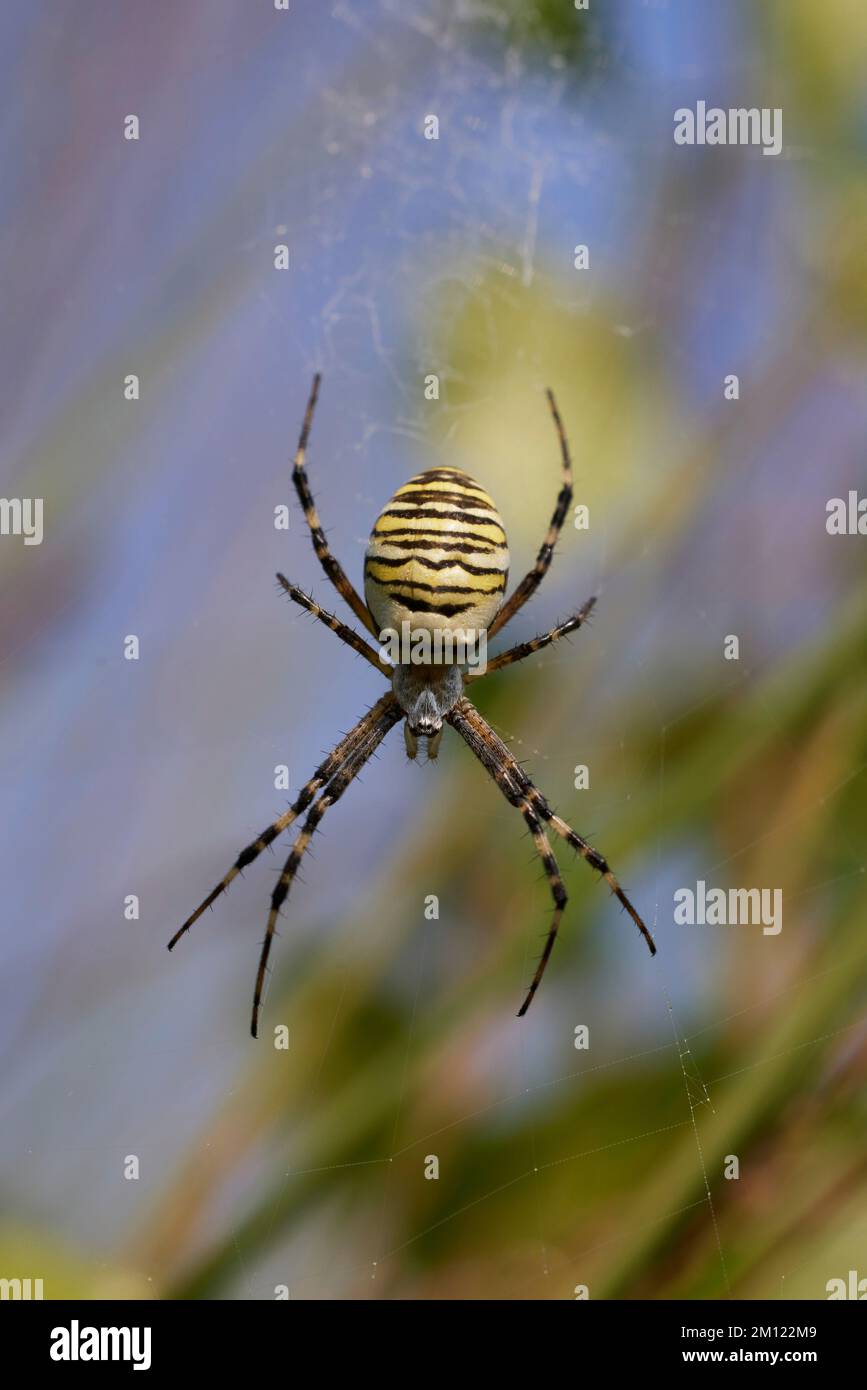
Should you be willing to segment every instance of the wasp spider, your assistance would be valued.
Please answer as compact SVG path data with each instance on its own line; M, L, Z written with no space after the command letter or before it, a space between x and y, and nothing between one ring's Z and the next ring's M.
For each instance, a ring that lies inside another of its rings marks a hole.
M436 758L444 721L457 731L525 821L544 868L554 905L552 920L533 979L518 1014L523 1016L533 999L552 951L567 897L547 833L551 829L602 875L655 954L654 939L602 856L554 811L506 746L466 696L466 687L480 675L508 667L581 627L596 601L591 597L572 617L545 633L511 647L488 661L484 672L456 664L388 664L382 652L279 574L278 582L291 599L324 624L386 677L392 687L375 703L323 761L290 807L240 853L234 864L168 943L171 950L197 919L225 891L234 878L302 814L307 813L273 892L255 984L251 1029L255 1038L271 947L280 911L305 853L327 810L336 803L393 726L403 719L408 756L416 757L418 739L425 739L429 758ZM504 526L493 500L470 476L453 467L440 467L417 474L394 494L374 524L365 559L365 603L330 550L306 479L305 456L320 383L315 376L294 461L293 482L310 530L314 550L328 578L378 645L381 630L408 630L459 634L474 629L493 638L522 607L544 579L573 494L569 447L552 392L546 393L560 443L563 477L554 512L534 565L504 602L509 559Z

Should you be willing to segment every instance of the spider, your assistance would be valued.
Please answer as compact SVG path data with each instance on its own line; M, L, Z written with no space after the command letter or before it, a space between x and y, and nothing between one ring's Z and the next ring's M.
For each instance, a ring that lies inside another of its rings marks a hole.
M543 866L555 906L539 963L517 1016L524 1016L536 994L556 939L567 896L545 828L560 836L605 879L655 955L653 936L619 884L604 857L558 815L464 692L479 676L511 666L583 626L596 601L591 597L573 616L540 635L500 652L482 669L465 669L455 661L436 664L390 664L379 650L279 573L280 589L386 677L391 686L325 758L289 808L240 853L233 865L167 944L170 951L234 878L302 814L307 813L274 889L255 984L250 1033L256 1038L268 963L278 917L304 855L327 810L337 802L394 725L403 720L408 757L416 758L419 738L425 740L429 759L436 759L444 721L464 739L511 805L521 812ZM437 467L416 475L394 494L374 524L365 558L365 603L328 547L307 478L305 457L322 376L315 374L294 459L293 481L311 536L314 551L330 581L374 640L408 622L414 631L460 634L474 629L489 638L501 631L535 592L547 572L573 493L570 451L553 393L546 392L560 447L563 477L552 518L533 567L505 599L509 559L504 526L492 498L468 475L453 467Z

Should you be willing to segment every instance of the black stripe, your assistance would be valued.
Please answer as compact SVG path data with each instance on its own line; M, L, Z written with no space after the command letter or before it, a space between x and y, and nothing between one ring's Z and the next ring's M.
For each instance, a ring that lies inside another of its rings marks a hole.
M412 477L409 482L414 484L420 480L426 480L448 482L454 482L462 486L468 486L482 492L486 491L477 482L464 472L460 470L430 469Z
M433 609L426 601L403 598L400 604L409 612L428 613L443 617L454 617L469 611L475 605L471 604L450 604L440 605Z
M401 548L410 548L415 544L421 549L439 549L469 553L492 551L503 548L496 542L467 530L459 532L449 531L434 532L397 529L390 531L381 531L374 529L370 538ZM477 544L464 544L464 539L471 542L474 538ZM452 539L459 536L460 540Z
M447 558L441 560L419 559L419 565L430 570L439 570L457 568L469 574L498 576L505 575L506 570L499 567L488 567L473 565L464 561ZM371 565L379 565L395 568L405 566L408 562L405 556L395 557L368 556L365 561L365 571Z
M476 522L480 524L496 526L502 534L505 542L505 533L501 523L497 521L488 521L468 511L458 509L444 512L434 512L426 511L421 507L399 508L390 506L381 513L381 517L392 517L404 519L415 516L429 520L438 519Z
M458 505L464 503L480 510L497 512L495 506L486 499L474 496L467 491L461 492L450 492L443 490L427 490L423 486L415 487L402 488L392 500L401 503L408 498L416 505L434 502L446 502Z
M424 488L402 488L391 500L401 507L406 503L411 503L415 506L421 507L433 502L448 502L457 507L462 505L475 508L479 512L497 512L494 504L467 492L432 492Z
M378 579L374 576L370 576L373 581L379 585L391 596L397 596L397 589L406 588L428 592L432 595L446 592L450 593L469 594L479 598L502 591L505 586L505 581L489 589L483 589L470 586L460 586L447 583L431 584L420 581L395 579L391 580Z

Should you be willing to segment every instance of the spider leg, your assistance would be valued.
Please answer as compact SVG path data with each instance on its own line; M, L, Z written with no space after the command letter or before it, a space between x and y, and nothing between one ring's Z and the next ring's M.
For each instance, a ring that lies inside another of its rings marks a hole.
M496 615L488 630L488 638L492 637L510 621L537 589L551 564L555 546L573 497L573 483L570 453L563 425L552 390L548 389L546 393L560 444L563 479L549 527L533 568L524 577Z
M581 627L585 622L596 602L595 596L588 599L578 612L564 622L530 640L516 645L499 654L488 662L484 671L469 671L465 677L465 684L522 660Z
M605 880L611 891L632 919L645 941L652 956L658 951L653 935L618 882L606 859L562 818L552 811L543 795L533 784L529 782L528 796L544 821L589 863Z
M530 805L519 793L515 800L506 792L513 804L519 806L533 838L536 849L547 877L554 904L554 913L537 967L525 998L518 1013L519 1018L526 1013L537 991L555 943L563 913L567 902L567 896L556 859L552 851L547 837L538 819ZM500 782L501 788L505 791L505 784Z
M369 725L364 738L353 751L312 806L294 843L272 894L271 903L256 979L251 1022L252 1037L257 1037L258 1019L271 948L281 907L288 895L294 878L314 834L327 810L338 801L346 789L375 751L390 729L404 716L391 693L379 703L382 707L376 719Z
M462 736L493 778L511 805L520 810L529 830L546 875L554 905L553 915L541 956L525 999L518 1013L519 1017L524 1015L532 1002L551 955L567 900L567 895L554 854L536 811L512 774L506 763L491 746L486 743L469 715L470 711L475 712L468 700L462 700L447 718L452 725Z
M644 937L651 954L655 954L656 948L652 935L622 889L604 857L557 815L503 742L468 699L463 698L446 717L448 721L461 735L512 804L530 809L579 852L582 857L605 878L611 890L629 914ZM525 1013L538 987L556 937L558 919L553 923L540 964L520 1012Z
M297 586L290 582L279 572L276 577L283 590L288 594L291 599L324 624L344 642L390 679L393 675L393 668L384 661L364 639L335 616L323 608Z
M330 551L319 517L307 477L305 459L308 441L321 381L321 374L316 372L313 382L294 459L292 479L311 534L314 551L329 579L363 625L373 636L377 636L374 620L340 564Z
M295 802L240 853L234 864L211 892L177 931L168 944L170 951L209 906L225 891L240 871L254 861L265 848L302 813L309 807L320 788L330 780L385 713L397 707L393 695L389 691L357 723L319 766L299 794Z

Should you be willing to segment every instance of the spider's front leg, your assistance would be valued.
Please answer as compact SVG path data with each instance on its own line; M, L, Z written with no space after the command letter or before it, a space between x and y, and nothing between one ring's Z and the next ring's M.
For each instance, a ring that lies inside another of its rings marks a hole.
M390 691L379 703L377 718L368 721L364 736L312 806L294 843L272 894L271 905L256 978L251 1023L252 1036L257 1037L259 1015L268 967L268 962L280 910L287 897L304 855L327 810L337 802L403 713Z
M478 725L470 716L478 713L467 699L462 699L447 717L452 725L462 736L490 774L510 804L520 811L529 830L547 879L554 905L553 915L537 967L518 1016L523 1016L529 1007L539 986L555 943L567 901L567 895L556 859L535 807L531 804L508 765L482 731L482 719Z
M394 698L390 690L367 712L322 762L302 789L295 801L285 812L262 831L258 837L241 851L233 865L204 900L183 924L168 943L168 949L172 950L179 940L227 888L238 874L249 865L301 814L312 804L318 791L329 782L378 721L394 704Z
M520 808L533 835L559 908L551 925L540 962L518 1016L526 1012L537 990L555 942L562 908L557 902L556 891L560 873L539 821L547 823L582 855L584 859L603 876L614 894L629 914L644 937L651 954L655 954L656 946L651 933L619 884L606 860L551 809L547 802L507 747L468 699L464 696L447 717L495 781L510 803ZM534 823L540 831L538 839Z

